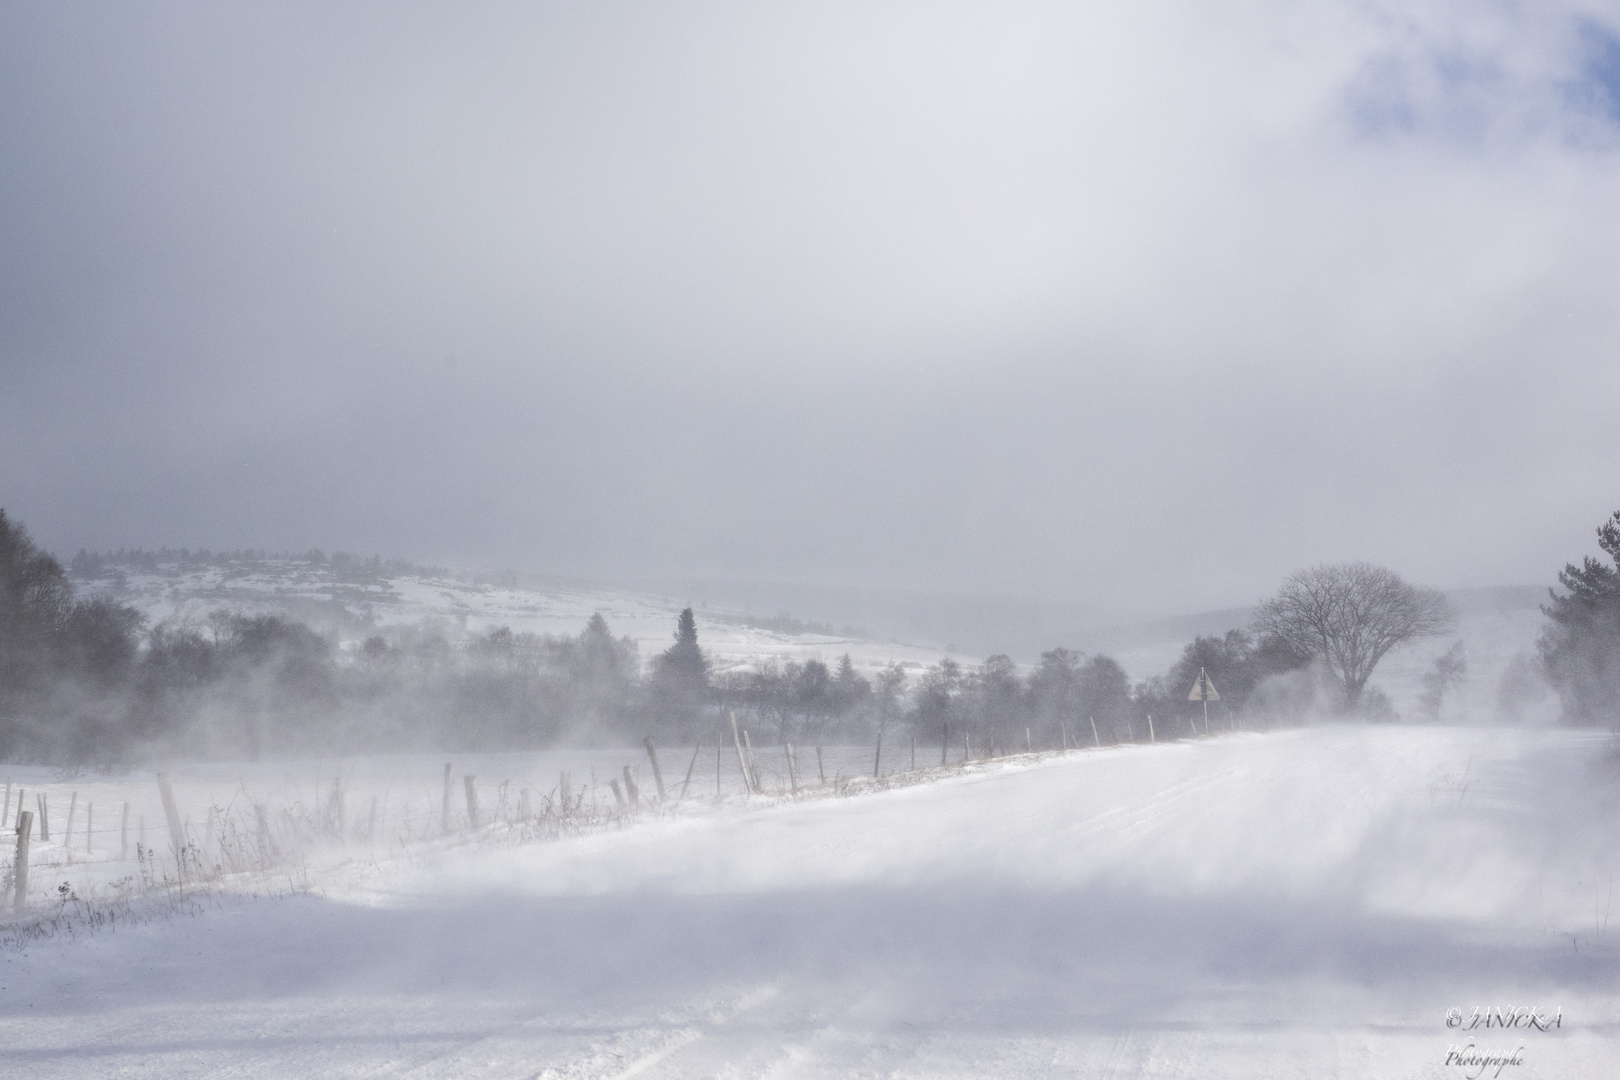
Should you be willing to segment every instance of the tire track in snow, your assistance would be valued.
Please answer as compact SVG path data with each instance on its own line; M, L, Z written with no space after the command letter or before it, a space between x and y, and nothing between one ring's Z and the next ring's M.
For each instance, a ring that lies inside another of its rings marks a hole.
M775 984L765 984L726 1004L705 1006L684 1020L672 1020L670 1024L625 1030L571 1058L524 1074L524 1080L626 1080L647 1074L672 1056L704 1040L737 1018L778 997L779 989Z
M657 1024L628 1025L603 1037L612 1022L586 1017L560 1018L551 1014L523 1019L432 1057L377 1071L367 1071L364 1075L402 1080L625 1080L645 1073L659 1062L776 995L774 984L756 988L727 1003L703 1005L664 1013Z

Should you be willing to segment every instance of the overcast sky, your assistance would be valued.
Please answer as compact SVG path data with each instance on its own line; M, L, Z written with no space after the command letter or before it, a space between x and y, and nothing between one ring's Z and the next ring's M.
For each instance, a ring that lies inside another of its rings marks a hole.
M1293 569L1315 562L1365 558L1438 586L1551 581L1620 498L1620 4L1449 2L848 3L38 4L5 1L0 13L0 505L58 553L131 545L340 549L613 580L679 575L1034 597L1143 617L1254 602Z

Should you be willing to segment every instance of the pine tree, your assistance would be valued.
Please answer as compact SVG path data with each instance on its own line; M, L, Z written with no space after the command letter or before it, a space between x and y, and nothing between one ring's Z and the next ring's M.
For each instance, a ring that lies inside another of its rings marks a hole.
M144 618L134 609L100 598L76 601L61 563L34 543L25 530L0 510L0 757L23 750L37 754L88 755L91 740L106 733L101 715L113 712L110 703L99 710L81 707L89 694L114 688L126 678L136 653L136 634Z
M693 610L689 607L682 610L678 619L674 644L657 657L649 689L651 710L655 719L671 734L683 734L695 728L709 697L709 662L699 646Z
M679 615L674 644L659 657L660 671L695 689L706 690L708 685L709 663L699 646L693 609L687 606Z
M1597 530L1599 545L1615 564L1611 567L1588 555L1580 566L1568 564L1558 577L1567 595L1550 590L1551 604L1542 609L1553 624L1538 643L1548 683L1559 693L1565 719L1578 723L1607 723L1620 727L1620 510Z

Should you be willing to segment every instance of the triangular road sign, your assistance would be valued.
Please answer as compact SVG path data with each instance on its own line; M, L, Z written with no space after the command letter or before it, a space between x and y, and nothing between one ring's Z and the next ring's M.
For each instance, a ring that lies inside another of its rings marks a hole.
M1188 696L1188 700L1195 701L1211 701L1220 699L1218 694L1207 674L1202 669L1200 674Z

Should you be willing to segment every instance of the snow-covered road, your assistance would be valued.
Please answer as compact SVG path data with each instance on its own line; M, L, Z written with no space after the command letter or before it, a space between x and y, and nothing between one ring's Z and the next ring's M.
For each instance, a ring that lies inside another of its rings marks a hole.
M748 809L733 805L573 840L516 847L463 846L336 872L305 896L225 903L199 913L0 955L0 1075L24 1077L849 1077L1377 1077L1478 1075L1445 1059L1452 1045L1522 1054L1504 1077L1620 1076L1620 907L1607 922L1620 855L1620 802L1602 737L1544 730L1327 727L1048 757L888 792ZM1562 1010L1553 1031L1447 1028L1447 1009L1518 1005Z

